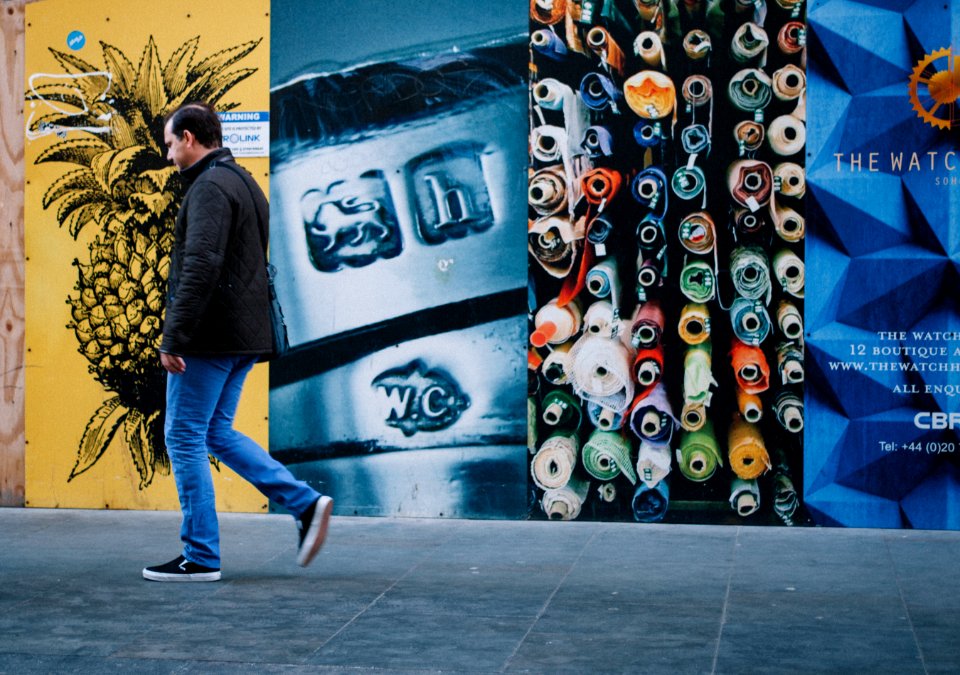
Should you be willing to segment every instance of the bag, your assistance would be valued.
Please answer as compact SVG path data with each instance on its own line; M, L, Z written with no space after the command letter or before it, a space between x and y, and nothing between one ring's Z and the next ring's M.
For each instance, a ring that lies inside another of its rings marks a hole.
M287 328L285 324L283 312L277 295L274 283L274 279L276 275L276 268L271 264L267 263L266 267L267 273L270 310L273 344L273 351L270 358L278 358L283 356L289 349L289 342Z

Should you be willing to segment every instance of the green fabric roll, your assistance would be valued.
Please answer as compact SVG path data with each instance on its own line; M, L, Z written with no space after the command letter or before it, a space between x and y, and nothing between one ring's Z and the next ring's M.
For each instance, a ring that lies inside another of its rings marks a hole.
M552 427L576 430L580 428L582 421L582 410L581 405L577 398L565 390L552 390L543 398L541 415L544 423Z
M686 264L680 274L680 287L682 294L694 303L704 303L715 298L716 286L714 273L709 264L703 261L696 260Z
M677 452L678 465L682 474L689 479L696 482L705 481L711 477L719 466L723 465L722 458L714 431L712 423L709 419L699 431L686 432L683 436Z
M629 441L618 432L610 432L597 430L592 433L589 439L582 449L582 460L585 470L591 475L601 481L609 481L621 473L634 485L637 478L631 459L631 449Z
M683 394L685 403L694 403L709 406L712 399L711 386L718 386L713 376L712 371L711 347L709 342L689 347L685 355L684 366Z

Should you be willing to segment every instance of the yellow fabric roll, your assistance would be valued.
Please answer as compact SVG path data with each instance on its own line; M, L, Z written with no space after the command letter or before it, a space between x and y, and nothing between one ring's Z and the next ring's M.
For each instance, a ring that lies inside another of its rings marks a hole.
M624 87L625 98L629 107L639 116L646 119L657 119L665 117L675 111L676 103L676 89L673 81L669 76L656 71L646 70L635 74L626 80Z
M801 314L797 307L792 303L786 300L781 300L778 307L777 314L777 322L781 332L785 337L795 340L802 341L803 335L803 319Z
M771 468L770 458L758 427L747 422L737 415L730 427L728 434L728 456L731 468L738 477L746 480L750 480L759 477Z
M733 133L738 145L742 145L743 150L752 152L757 150L761 147L765 137L765 130L762 124L751 120L746 120L738 123L733 129Z
M769 146L776 154L783 156L793 155L801 151L805 144L806 127L803 122L793 115L781 115L773 120L769 125L766 133Z
M703 428L707 421L707 416L706 407L703 403L693 402L685 402L682 409L680 420L682 428L688 431L697 431Z
M662 41L660 37L656 32L650 31L645 31L638 34L634 42L634 53L649 65L657 68L666 69L666 64Z
M797 242L803 239L805 235L805 219L792 208L784 206L777 205L775 211L775 228L776 232L784 241L791 242Z
M762 401L758 395L745 392L742 388L737 387L737 402L739 411L746 421L753 423L759 422L763 414L763 406Z
M712 49L711 37L704 31L699 29L695 29L688 32L684 38L683 47L686 56L692 60L696 61L708 57Z
M791 197L802 198L805 193L805 173L803 167L793 162L784 162L774 166L774 177L780 179L780 193L785 196Z
M706 342L710 337L710 318L708 305L700 303L687 303L681 313L678 328L679 335L686 344L695 345Z

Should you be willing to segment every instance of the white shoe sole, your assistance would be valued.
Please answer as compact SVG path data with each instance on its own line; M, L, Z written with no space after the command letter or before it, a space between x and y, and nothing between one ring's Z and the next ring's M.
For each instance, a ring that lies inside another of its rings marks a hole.
M181 573L175 574L154 572L145 568L142 572L143 578L151 581L168 582L214 582L221 580L221 572L219 571L200 573Z
M317 504L308 532L298 553L297 564L304 567L310 564L321 548L325 540L333 507L333 500L328 496L321 496Z

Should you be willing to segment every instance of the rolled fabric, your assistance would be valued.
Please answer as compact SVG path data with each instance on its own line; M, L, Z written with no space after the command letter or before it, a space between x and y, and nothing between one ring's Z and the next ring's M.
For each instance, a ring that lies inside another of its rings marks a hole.
M773 407L775 413L778 421L784 429L792 433L798 433L802 431L804 426L804 404L802 399L798 395L791 391L787 390L781 390L778 394Z
M546 425L560 429L578 430L582 423L582 409L579 401L567 391L560 389L556 389L549 392L542 401L542 411L541 418Z
M580 479L575 476L563 487L544 491L541 501L541 505L544 512L551 520L575 520L580 514L582 505L587 496L589 489L589 481Z
M781 300L778 306L777 315L777 321L781 334L787 338L793 340L801 340L803 336L803 319L801 313L795 305L787 300Z
M691 109L707 105L711 102L713 94L712 83L708 77L701 75L691 75L685 79L681 90L683 98L689 105Z
M584 315L584 332L594 336L610 338L617 332L618 327L616 324L618 323L612 303L605 300L598 300L589 305Z
M689 431L696 431L703 428L707 420L707 410L705 405L701 403L685 401L681 412L680 423L682 428Z
M617 261L615 257L608 257L601 260L591 268L587 275L586 287L591 294L598 298L610 298L615 307L619 297L619 281Z
M792 243L797 242L803 239L805 235L805 219L793 209L785 206L777 205L774 216L775 220L775 230L782 240Z
M805 173L803 168L798 164L791 162L778 163L774 168L774 177L780 179L780 191L784 196L802 198L805 193Z
M651 214L647 214L637 226L636 238L638 247L641 252L648 254L658 254L666 245L666 236L662 220Z
M676 453L678 468L685 477L694 482L703 482L712 477L718 466L724 466L712 423L709 419L700 430L684 432Z
M752 112L762 109L768 105L772 97L772 83L770 77L760 69L747 68L739 71L731 78L728 88L728 95L732 104L740 110Z
M680 166L675 171L672 178L671 185L674 192L680 199L687 200L693 199L706 190L706 179L702 170L696 166Z
M579 439L575 433L565 432L557 432L548 437L534 456L531 462L531 475L536 486L544 490L561 488L569 482L576 464L579 448Z
M713 299L716 295L716 282L713 270L707 262L697 260L687 262L681 271L679 283L681 291L686 298L695 303L704 303Z
M728 188L734 201L754 212L760 209L760 207L768 203L773 193L773 175L770 166L761 160L735 160L728 168L727 174Z
M624 82L624 92L627 104L634 113L645 119L657 119L665 117L675 112L676 104L676 89L671 77L659 72L650 70L644 70L633 75Z
M787 114L776 117L769 125L767 131L767 141L772 151L781 156L789 156L800 152L804 147L806 139L806 131L805 124L795 116Z
M786 292L798 298L804 298L805 272L804 263L797 255L788 249L783 249L774 254L773 265L774 274Z
M653 122L641 120L635 124L633 131L634 138L638 144L642 147L648 148L656 146L663 142L663 138L661 126L659 122Z
M639 56L645 63L656 68L666 69L666 62L662 42L660 37L655 31L645 31L638 34L634 42L633 47L635 55Z
M554 166L541 169L535 172L530 180L528 188L528 200L531 207L541 216L549 216L565 210L567 206L567 181L562 166Z
M687 303L681 311L678 328L679 337L688 345L699 345L710 339L710 318L708 306L701 303Z
M782 8L790 11L797 12L799 7L802 5L803 0L776 0L777 4Z
M544 377L549 383L560 386L567 384L569 375L572 365L572 360L569 353L573 343L572 339L571 341L554 346L552 350L543 361L541 371Z
M734 338L732 342L731 357L731 364L733 368L737 384L743 391L749 394L759 394L769 389L769 378L770 372L769 365L763 352L759 347L747 345Z
M757 57L761 57L761 68L766 62L766 52L769 45L769 38L765 30L754 22L744 22L736 31L731 42L731 55L736 62L745 63Z
M565 133L564 139L567 144L567 155L577 154L575 145L582 139L586 129L589 125L589 111L575 91L565 83L553 78L544 78L533 85L532 93L535 103L543 109L562 112L563 118L563 129Z
M619 411L608 408L596 402L588 401L586 405L588 418L592 425L597 428L606 431L612 431L622 428L626 420L625 411Z
M600 500L606 503L613 503L617 497L617 491L615 483L603 483L598 486L597 491Z
M681 142L683 150L689 155L693 155L708 151L711 146L711 138L709 130L703 124L693 124L683 129L681 133Z
M530 38L530 44L534 51L554 61L565 61L569 54L567 46L562 39L554 31L547 29L540 29L532 32Z
M763 406L760 397L755 394L750 394L737 387L737 406L740 413L746 421L755 424L761 420L763 413Z
M736 248L731 252L730 263L730 272L735 290L742 297L751 300L763 300L765 304L770 302L772 295L772 287L769 264L764 250L760 247L746 246Z
M784 385L801 383L804 379L803 353L794 342L781 342L777 348L777 356L778 370L781 376L781 380Z
M659 383L643 398L637 398L633 401L628 419L629 429L640 439L656 445L669 445L674 430L678 425L663 384Z
M638 522L651 523L661 521L669 509L669 486L667 481L662 481L652 487L642 483L635 489L631 504L634 519Z
M531 152L534 158L541 162L548 164L553 164L559 161L566 161L567 136L565 128L549 125L541 125L533 129L531 133Z
M641 440L636 468L638 478L642 483L652 487L663 480L671 472L671 451L668 445L654 445Z
M586 154L591 158L606 157L613 155L613 137L609 130L603 126L595 125L587 128L585 132L581 146Z
M631 459L631 448L630 443L621 433L597 430L592 433L582 449L582 463L585 470L592 476L602 481L609 481L622 473L632 485L637 483L637 477Z
M631 325L631 335L632 343L635 348L651 349L660 344L665 324L665 316L658 300L650 300L638 306Z
M729 311L733 333L738 339L746 344L756 346L762 343L770 333L771 325L770 317L762 301L738 297L733 302Z
M731 491L729 502L732 509L741 517L745 517L753 514L760 508L760 493L759 486L756 480L746 480L739 478L734 478L731 483Z
M735 126L733 131L734 137L739 147L744 151L749 152L753 152L757 150L761 147L765 137L765 129L763 125L757 122L750 120L740 122Z
M784 53L790 55L798 53L802 51L804 47L801 37L805 32L804 24L798 21L789 21L782 26L777 39L779 49Z
M661 4L662 0L634 0L634 4L637 9L639 15L645 22L652 22L660 16L663 10Z
M692 346L687 349L684 360L683 396L685 402L700 404L707 406L711 405L712 396L711 387L719 386L712 373L712 358L709 342L701 345Z
M569 377L574 393L584 399L598 403L609 409L620 412L627 408L634 395L635 387L631 371L633 355L620 340L612 340L606 337L585 333L571 348L572 367Z
M641 256L638 260L637 286L636 287L637 297L639 301L644 302L648 301L648 289L658 287L664 285L662 280L663 274L665 257L661 259L657 257L645 257Z
M685 36L683 42L683 48L685 53L688 58L694 61L699 61L709 56L712 48L710 36L704 31L699 29L695 29L688 32Z
M613 200L619 192L622 184L622 175L614 169L601 167L588 171L581 176L581 185L584 198L591 204L597 205L603 208Z
M604 246L608 241L615 227L614 221L605 215L600 215L592 220L586 234L586 239L596 247ZM597 251L598 255L603 255L599 249Z
M631 182L631 194L638 203L655 212L659 212L661 216L666 214L668 206L667 179L662 170L656 167L650 167L636 174Z
M545 25L552 25L557 23L565 17L567 12L567 0L530 0L530 16L533 21Z
M743 234L753 234L762 230L766 222L763 216L760 212L754 212L744 208L742 209L734 209L733 217L735 226L737 231Z
M527 400L527 445L528 451L532 454L536 452L536 445L538 441L537 424L537 408L536 397L532 395L528 395Z
M644 396L660 382L664 366L664 354L662 344L653 348L639 350L634 360L633 367L633 374L640 388L639 394Z
M776 474L774 478L773 496L774 502L774 511L786 525L793 525L793 518L799 506L799 499L795 488L790 476L786 473L781 471Z
M703 255L712 252L716 243L716 227L710 214L705 211L698 211L685 216L677 229L677 234L683 247L692 253Z
M591 72L584 76L581 81L579 89L581 98L586 106L592 110L601 111L609 109L616 114L620 114L623 95L610 78L601 73Z
M771 468L770 458L758 427L743 420L739 415L735 415L728 432L728 455L731 469L740 479L751 480L759 477Z
M586 39L586 45L593 52L612 70L622 75L624 66L625 58L624 52L606 29L599 26L594 26L587 32Z
M772 86L774 95L779 99L785 101L790 101L798 99L802 95L806 88L806 78L804 70L793 64L788 64L773 73L772 80Z
M530 337L531 344L535 347L543 347L549 344L557 345L566 342L572 337L579 333L583 325L583 317L580 305L577 301L561 306L556 298L544 304L536 313L534 319L535 328Z

